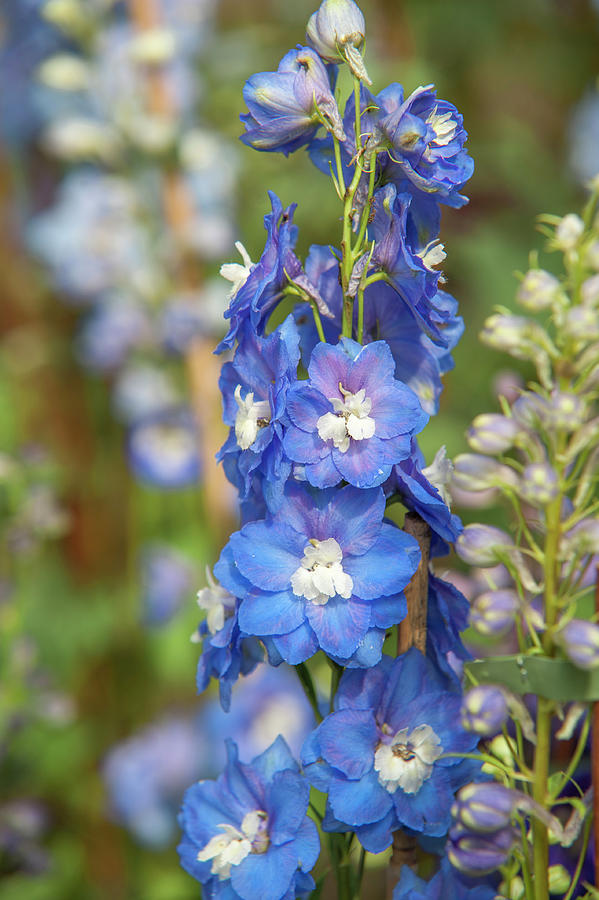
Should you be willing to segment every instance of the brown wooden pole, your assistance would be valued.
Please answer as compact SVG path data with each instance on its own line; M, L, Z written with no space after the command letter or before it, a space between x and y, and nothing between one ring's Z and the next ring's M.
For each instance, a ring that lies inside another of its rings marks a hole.
M425 655L426 649L426 637L428 594L428 572L430 553L431 531L427 523L415 512L408 512L405 517L403 530L417 540L421 553L421 559L417 570L405 591L408 610L405 618L398 628L398 656L414 646ZM396 831L393 837L392 854L387 873L387 882L386 899L391 900L394 888L399 880L402 866L407 865L414 869L418 861L418 848L416 838L401 831Z
M197 336L188 346L185 355L185 364L193 410L199 426L199 448L203 471L203 489L206 512L217 547L224 541L234 526L232 507L232 491L221 467L216 464L215 455L227 436L227 430L222 422L220 394L217 387L220 364L213 354L212 340ZM184 246L193 213L184 181L179 171L171 169L164 173L162 194L165 221L180 244ZM148 108L152 114L168 119L175 119L176 111L167 80L165 67L153 65L145 68ZM136 28L141 32L158 28L163 25L158 0L129 0L130 17ZM200 280L198 267L187 266L182 252L177 273L179 286L185 290L199 287Z

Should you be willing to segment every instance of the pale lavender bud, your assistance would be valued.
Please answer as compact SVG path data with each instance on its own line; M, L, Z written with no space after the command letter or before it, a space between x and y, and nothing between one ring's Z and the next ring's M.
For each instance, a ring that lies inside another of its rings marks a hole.
M548 402L538 394L528 391L521 395L512 407L513 416L517 423L523 427L535 431L540 427L544 427L548 421L550 412L550 408Z
M595 518L588 518L583 520L576 525L564 536L562 544L562 555L566 558L578 554L584 555L591 554L599 554L599 519Z
M533 463L526 466L522 474L521 486L520 490L522 498L532 505L538 507L542 507L553 501L559 494L559 479L556 473L548 463Z
M488 834L502 830L510 826L511 819L521 798L519 793L495 782L469 783L459 790L451 810L452 815L457 822L472 832Z
M353 0L323 0L318 10L312 14L308 22L306 33L308 42L325 61L332 62L346 61L354 75L370 84L360 52L365 36L365 21L362 12Z
M586 405L583 399L577 395L570 392L560 391L553 391L550 400L550 417L551 423L555 428L574 431L581 427L586 419Z
M495 487L516 489L518 485L518 477L514 470L486 456L475 454L462 454L454 459L454 467L452 477L452 484L460 490L469 491L480 491Z
M564 318L563 329L566 335L577 340L586 341L594 340L599 337L599 312L589 306L577 306L567 311Z
M468 564L483 567L489 567L501 562L504 555L513 551L515 547L514 542L507 533L496 527L480 524L472 524L466 526L456 542L456 550L461 559Z
M489 873L498 868L506 862L512 848L518 839L518 833L514 827L510 826L494 833L483 835L478 834L474 835L462 825L456 823L449 832L448 855L451 864L464 873L475 877Z
M469 616L469 624L479 633L487 637L500 637L510 629L514 623L516 614L519 607L519 598L515 591L509 590L495 590L485 592L474 599L471 605Z
M556 246L563 250L569 250L574 249L577 245L584 232L584 224L582 220L578 215L572 214L566 214L561 220L556 228L555 235L555 242Z
M572 619L556 632L555 639L562 647L565 653L572 663L578 667L587 670L593 669L599 666L599 625L580 619Z
M581 296L583 304L589 306L596 306L599 302L599 275L594 275L584 281L581 287Z
M587 247L585 253L585 262L588 267L595 270L599 270L599 240L595 239Z
M496 313L489 317L485 322L480 338L482 342L495 349L504 351L519 359L536 359L547 354L556 352L547 332L542 327L532 320L524 317Z
M521 376L517 373L511 370L505 370L498 373L493 380L493 391L497 397L504 397L511 406L520 396L524 386L524 382Z
M513 444L519 432L519 427L514 420L499 414L481 414L474 419L467 435L467 439L471 448L480 453L491 455L500 454L508 450Z
M559 281L552 275L544 270L538 269L530 269L524 277L517 292L517 298L520 304L530 311L540 311L550 307L559 299L561 292L561 286Z
M467 692L464 696L461 711L461 723L465 729L484 737L492 737L500 732L508 717L508 705L504 692L500 687L493 685L478 685Z

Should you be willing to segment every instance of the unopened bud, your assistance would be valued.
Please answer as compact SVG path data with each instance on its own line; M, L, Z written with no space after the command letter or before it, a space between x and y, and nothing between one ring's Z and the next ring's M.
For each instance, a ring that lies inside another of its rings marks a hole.
M556 228L555 235L555 242L556 246L563 250L573 250L577 245L584 232L584 224L582 220L578 215L573 214L569 214L563 217Z
M44 136L44 142L50 152L63 159L74 162L85 160L100 160L104 162L113 162L118 156L121 146L120 141L115 131L109 126L89 118L80 118L75 117L56 121L50 125Z
M89 68L85 61L76 55L64 53L53 56L44 61L37 70L37 77L43 84L53 89L63 91L83 91L89 86Z
M161 65L171 60L176 52L176 42L174 34L166 28L154 28L145 30L137 34L131 41L129 46L130 56L136 63L148 65Z
M593 669L599 666L599 626L586 620L572 619L556 632L555 639L562 647L566 655L575 666L587 670Z
M453 485L460 490L469 491L481 491L496 487L517 489L519 481L518 477L513 469L486 456L475 454L461 454L454 459L454 467L452 479Z
M594 275L584 281L581 287L581 298L584 305L591 306L596 306L599 302L599 275Z
M590 268L596 271L599 271L599 240L595 239L587 247L584 255L586 265Z
M517 807L520 796L517 792L497 783L480 782L468 784L460 789L451 810L452 815L456 821L471 831L478 833L491 833L504 829L509 826L512 817Z
M518 838L518 834L513 826L486 835L478 834L474 835L462 825L456 823L449 832L448 855L452 865L464 873L475 877L489 873L503 865L507 860L512 849Z
M79 0L47 0L41 11L43 18L68 34L77 35L87 26L88 22Z
M570 887L572 882L571 875L563 865L551 865L548 870L548 885L550 894L565 895Z
M564 317L563 330L566 335L576 340L587 341L594 340L599 338L599 311L589 306L585 306L581 305L568 310Z
M551 423L554 428L566 430L575 431L582 426L586 419L586 405L583 399L576 394L570 392L560 391L554 391L550 398L550 409L549 414Z
M559 281L552 275L544 270L538 269L530 269L524 277L517 292L518 302L527 309L534 312L550 308L558 299L561 295L561 286Z
M354 75L368 83L371 83L364 66L360 52L365 36L365 21L362 12L353 0L323 0L318 10L312 14L308 22L306 33L308 42L325 61L332 62L346 61Z
M461 709L462 725L465 729L484 737L490 737L496 735L505 723L508 715L508 705L504 692L500 687L493 685L479 685L469 690L464 696Z
M548 402L543 398L534 392L528 391L523 393L513 405L512 410L515 419L518 424L525 428L535 431L540 427L544 427L548 423L550 412L550 408Z
M520 492L524 500L534 506L542 507L553 501L559 494L560 489L558 475L548 463L533 463L526 466L522 474Z
M599 554L599 518L587 518L580 522L564 535L562 542L562 557L566 559L576 554L585 555L591 554L592 555Z
M483 567L490 567L502 561L506 553L511 553L515 547L514 542L507 533L496 527L480 524L472 524L466 526L456 542L456 550L461 559L468 564Z
M471 605L469 616L469 624L480 634L486 637L500 637L508 631L514 623L519 606L519 598L515 591L509 590L496 590L485 592L474 599Z
M477 452L491 455L500 454L508 450L513 444L520 429L514 420L499 414L480 414L473 421L466 437L471 448Z

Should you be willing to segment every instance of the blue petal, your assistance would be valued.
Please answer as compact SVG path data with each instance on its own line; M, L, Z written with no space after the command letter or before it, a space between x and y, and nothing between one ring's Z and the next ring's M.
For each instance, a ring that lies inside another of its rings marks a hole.
M270 846L266 853L260 854L249 854L239 865L231 867L231 883L234 889L243 900L282 900L289 888L295 872L298 867L298 858L293 842L280 846Z
M388 628L404 620L407 614L407 604L405 596L402 592L401 594L393 595L389 597L382 597L371 602L371 624L383 629Z
M319 742L322 755L326 761L352 780L360 779L372 769L374 761L374 749L377 743L377 727L372 712L365 710L351 710L347 709L329 714L319 728Z
M241 603L239 611L239 625L241 630L247 634L259 636L285 634L296 629L305 621L304 600L296 596L290 591L284 591L272 593L252 591Z
M356 829L356 834L361 844L368 852L377 854L382 852L391 845L393 838L393 831L397 829L397 821L393 807L380 821L371 824L360 826Z
M306 541L302 536L283 526L278 526L265 522L251 522L240 531L232 535L230 541L235 560L242 574L256 586L269 591L280 591L289 587L291 576L297 569L303 556L303 552Z
M454 799L448 775L444 769L434 767L431 775L422 785L416 794L407 794L399 787L393 795L393 801L397 817L402 825L415 831L439 837L448 831L451 823L450 809Z
M356 649L359 643L367 633L370 622L370 606L354 597L347 600L335 597L322 606L312 603L305 603L305 614L318 640L320 647L326 652L342 657L349 657Z
M288 457L297 462L314 464L329 453L326 446L316 432L309 433L291 425L286 431L283 442L284 450Z
M293 840L306 815L309 798L309 787L307 781L297 773L287 770L276 774L273 779L266 794L266 805L269 816L269 833L272 844L277 845Z
M393 806L391 796L381 785L375 772L372 770L359 781L351 781L336 779L332 781L329 790L329 799L333 813L337 818L351 826L355 826L373 823L378 821L386 815Z
M351 441L347 452L343 453L335 448L332 452L332 457L335 465L340 474L350 484L362 489L375 487L383 483L390 476L392 465L386 462L386 453L383 441L379 440L376 435L372 438L356 441ZM393 460L393 464L400 460Z
M289 748L284 738L280 734L271 745L254 759L251 764L253 768L264 784L269 784L278 772L289 770L295 773L298 771L298 765Z
M308 872L312 869L318 858L320 851L320 843L318 831L316 824L310 818L306 817L305 821L301 825L296 835L294 842L300 866L303 871Z
M286 635L275 636L272 638L274 645L285 661L292 665L296 665L304 661L314 655L317 651L319 647L316 636L307 621L298 628Z
M408 585L420 562L420 551L416 540L394 526L383 524L380 536L375 544L367 553L360 557L343 559L343 569L353 577L355 595L367 600L399 593Z
M292 388L289 392L287 398L287 410L294 425L306 432L311 432L317 430L317 421L322 415L333 411L332 403L322 393L307 385L302 385Z

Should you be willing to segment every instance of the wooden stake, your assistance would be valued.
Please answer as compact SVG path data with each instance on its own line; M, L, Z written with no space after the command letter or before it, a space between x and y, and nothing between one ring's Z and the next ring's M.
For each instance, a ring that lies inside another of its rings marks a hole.
M427 523L415 512L408 512L405 517L403 530L417 540L421 553L420 564L405 591L408 609L406 617L398 628L398 655L402 654L413 646L425 655L426 649L426 638L428 594L428 570L430 554L431 530ZM392 854L387 873L387 900L391 900L393 891L400 877L402 866L407 865L415 869L418 861L418 849L416 837L397 830L393 837Z

